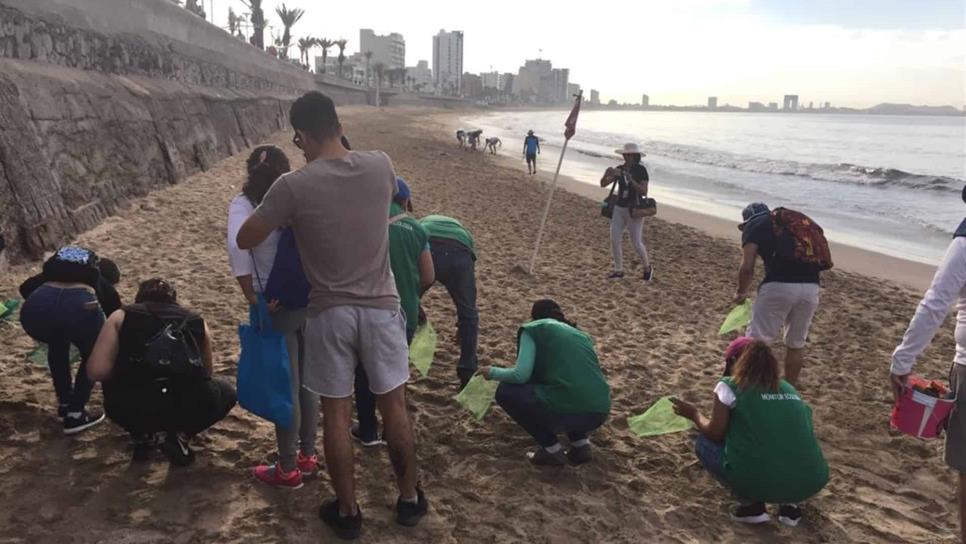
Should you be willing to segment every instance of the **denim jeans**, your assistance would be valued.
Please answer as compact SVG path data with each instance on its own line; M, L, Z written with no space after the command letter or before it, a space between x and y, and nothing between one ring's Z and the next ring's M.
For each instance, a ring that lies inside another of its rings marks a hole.
M457 369L458 375L468 377L476 371L478 365L477 352L479 325L479 317L477 305L477 293L475 277L475 264L473 255L468 249L449 245L431 245L436 280L446 288L456 307L458 335L460 343L460 357Z
M63 289L44 284L34 291L25 302L20 314L21 325L31 338L48 345L48 363L59 405L67 407L68 412L83 412L94 385L86 373L86 364L101 329L105 321L105 317L94 293L88 289L80 288ZM71 378L70 351L71 344L77 347L82 357L75 379Z
M745 499L736 495L726 479L725 469L723 464L724 448L724 443L714 442L700 433L695 443L695 451L699 461L706 470L742 504L749 504L755 501Z
M606 420L609 414L597 413L557 413L550 410L535 397L533 384L517 384L501 383L496 392L496 401L510 417L534 438L541 447L550 447L558 442L557 433L566 433L571 442L586 439L589 432L598 429Z
M355 389L355 398L359 428L359 434L362 439L367 440L374 440L378 439L378 421L376 415L376 402L375 395L370 391L368 378L362 365L360 364L356 366ZM411 344L415 333L407 328L407 343Z

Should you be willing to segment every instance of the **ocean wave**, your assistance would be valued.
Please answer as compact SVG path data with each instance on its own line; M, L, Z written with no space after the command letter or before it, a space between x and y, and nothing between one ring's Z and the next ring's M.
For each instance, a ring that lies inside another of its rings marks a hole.
M871 167L847 163L831 164L810 163L762 158L709 150L700 147L649 140L646 144L650 154L707 165L757 173L801 177L824 181L886 187L893 186L916 190L960 192L966 181L954 177L913 173L893 168L883 167ZM589 150L578 150L583 154L595 157L606 158L610 156Z

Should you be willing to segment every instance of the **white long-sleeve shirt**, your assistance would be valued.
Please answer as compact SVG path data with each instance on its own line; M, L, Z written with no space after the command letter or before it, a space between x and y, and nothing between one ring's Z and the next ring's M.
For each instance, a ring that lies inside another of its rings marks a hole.
M277 229L265 240L250 252L239 248L236 241L238 233L244 223L254 213L254 208L248 198L243 195L238 195L232 201L229 208L227 231L227 242L229 261L233 276L237 278L242 276L251 275L253 286L256 292L262 292L274 265L280 233ZM257 275L261 280L261 286L254 272L257 266Z
M966 365L966 237L956 237L950 245L929 289L920 303L900 345L894 350L891 370L893 374L905 375L911 372L916 360L930 343L937 330L942 324L951 307L955 304L958 312L955 334L956 346L956 354L954 360L956 364Z

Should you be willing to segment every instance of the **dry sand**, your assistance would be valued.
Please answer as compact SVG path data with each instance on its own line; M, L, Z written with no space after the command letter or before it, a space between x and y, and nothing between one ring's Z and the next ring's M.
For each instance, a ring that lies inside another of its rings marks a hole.
M535 278L510 272L529 255L544 189L525 175L523 163L513 169L483 154L460 151L433 113L414 110L345 110L346 130L356 148L385 149L413 188L417 214L443 213L460 218L475 234L479 248L478 277L481 319L480 363L511 364L516 328L526 318L531 300L551 295L594 337L614 396L613 418L594 437L597 459L581 468L536 469L522 458L532 441L497 408L478 424L455 406L455 315L443 289L436 287L426 297L425 305L442 341L430 376L410 386L422 477L432 504L431 513L416 530L396 527L390 509L395 499L386 451L356 450L360 500L367 518L365 542L953 542L956 528L954 478L941 462L939 442L921 442L889 433L888 360L918 302L919 292L877 279L836 271L827 274L801 390L815 411L815 425L833 474L827 489L806 504L804 524L794 530L774 524L751 528L728 521L729 498L697 464L686 433L641 440L629 434L625 417L642 411L662 395L677 394L708 407L726 340L715 334L729 306L738 254L734 243L661 219L649 220L645 231L659 275L651 286L630 278L618 284L603 281L610 268L608 228L593 201L565 192L557 193ZM245 470L270 455L274 444L272 427L239 409L198 439L199 461L189 469L169 469L164 461L132 466L125 433L108 423L74 438L65 438L55 417L54 393L46 369L25 360L32 343L15 323L0 325L0 482L0 542L206 543L211 542L327 542L333 539L316 517L318 503L331 494L325 474L294 493L256 485ZM201 311L213 326L218 374L234 377L237 354L236 326L246 315L244 302L229 272L224 249L226 210L241 181L244 156L233 157L178 185L133 202L127 211L80 237L79 242L115 259L124 270L120 293L129 301L138 280L160 275L176 283L184 303ZM944 377L954 349L949 321L918 367L926 376ZM30 270L18 267L0 280L0 295L11 296ZM300 162L287 131L272 138Z

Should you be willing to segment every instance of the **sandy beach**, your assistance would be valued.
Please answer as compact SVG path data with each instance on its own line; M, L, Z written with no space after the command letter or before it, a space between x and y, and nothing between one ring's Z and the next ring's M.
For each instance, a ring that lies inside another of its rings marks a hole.
M459 218L474 233L479 250L480 364L507 365L514 361L516 332L535 298L552 297L594 338L614 397L612 417L594 437L596 461L582 468L536 469L522 457L532 441L497 408L478 423L457 406L455 315L445 290L437 285L423 300L441 340L429 377L412 381L409 392L423 482L432 506L420 527L408 530L395 526L391 508L396 498L386 450L356 450L358 494L366 519L364 542L621 543L658 542L956 542L955 480L941 460L941 442L922 442L889 432L888 363L931 274L927 267L834 247L840 269L827 273L800 390L814 410L815 427L831 469L830 485L804 507L805 521L795 530L773 523L758 527L740 526L728 520L729 497L697 463L688 433L641 440L628 431L626 417L642 412L661 396L676 394L708 410L726 342L716 331L730 306L739 254L732 225L668 209L646 224L646 239L658 273L655 283L603 281L611 266L607 222L599 216L597 202L570 191L557 191L534 277L514 273L513 266L527 262L540 217L546 185L527 176L513 142L502 149L503 158L459 150L445 121L451 113L410 109L342 109L344 129L356 149L384 149L412 188L416 215L442 213ZM188 469L170 469L165 462L131 465L127 435L109 423L73 438L63 437L48 371L26 359L34 345L16 322L0 324L0 479L0 543L330 542L333 538L316 516L320 500L331 494L325 473L296 492L268 489L246 472L274 450L273 427L239 408L197 440L198 462ZM120 295L130 302L138 281L159 275L175 283L183 303L204 314L214 334L216 373L234 379L237 356L237 324L248 317L245 302L229 272L225 247L227 205L242 184L245 151L171 187L131 202L125 211L79 237L77 241L118 262L123 273ZM916 369L929 378L945 378L954 350L950 319ZM37 267L17 267L0 279L0 297L13 298L18 284ZM295 166L303 161L284 130L270 139L288 152Z

